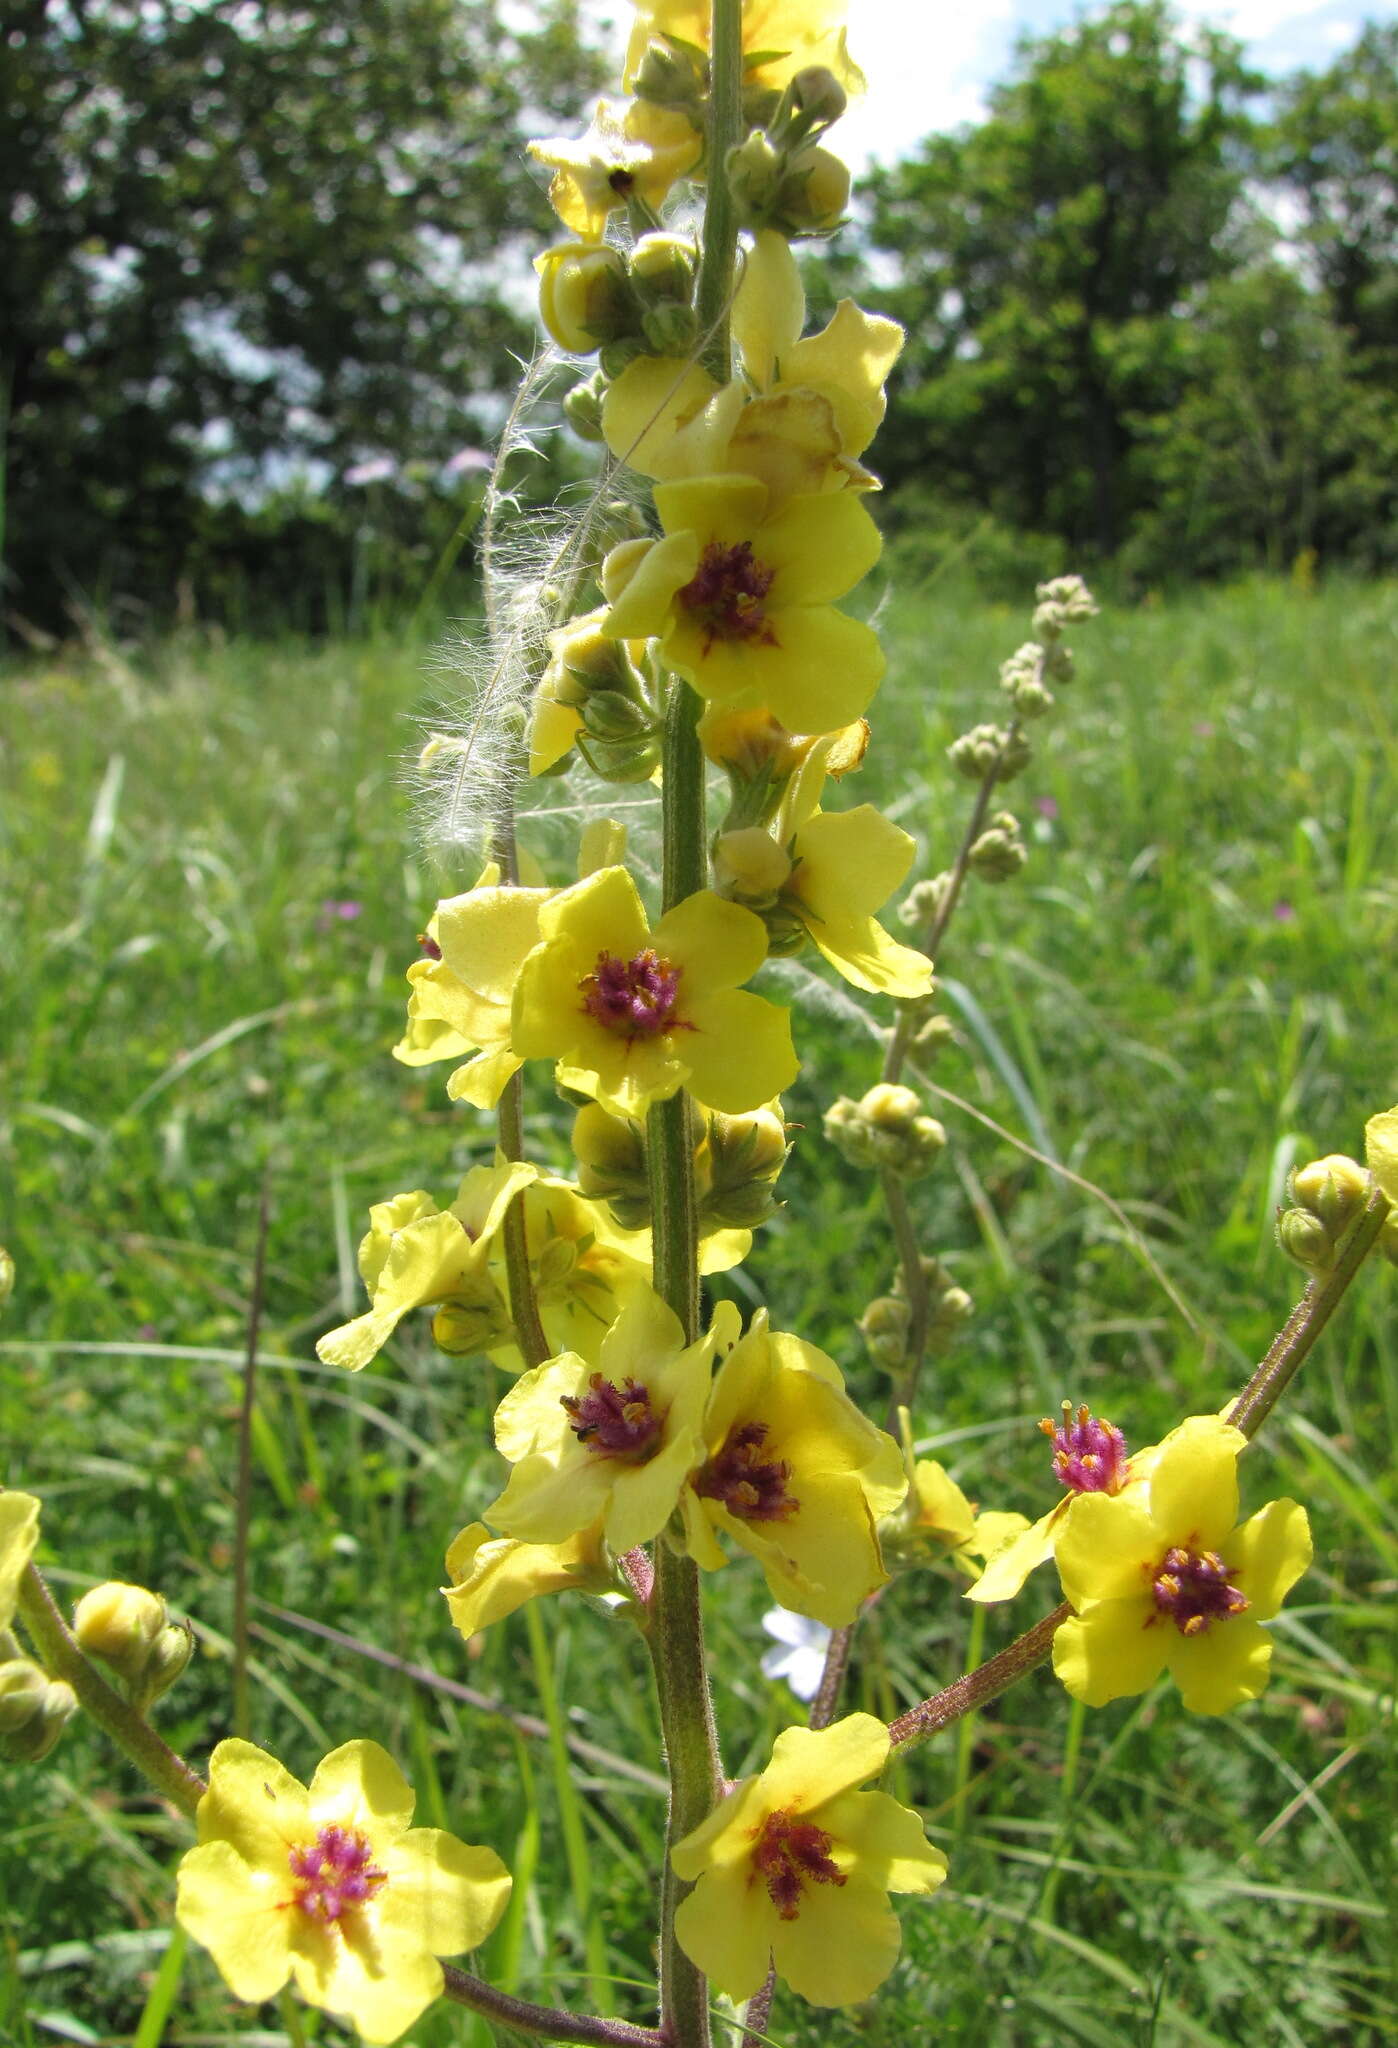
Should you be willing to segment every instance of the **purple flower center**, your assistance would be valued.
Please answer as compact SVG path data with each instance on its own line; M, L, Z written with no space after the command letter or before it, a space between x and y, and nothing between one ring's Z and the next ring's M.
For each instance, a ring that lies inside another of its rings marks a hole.
M1239 1589L1229 1583L1230 1569L1216 1552L1196 1552L1184 1547L1172 1547L1155 1570L1151 1589L1158 1615L1168 1616L1184 1636L1204 1634L1213 1622L1227 1619L1246 1610L1250 1603Z
M708 1460L694 1480L695 1491L702 1497L720 1500L736 1518L750 1522L787 1520L799 1510L800 1502L786 1490L791 1468L787 1462L762 1457L762 1448L768 1433L766 1424L752 1422L731 1430L718 1454Z
M1064 1401L1061 1426L1046 1418L1040 1422L1039 1427L1053 1442L1053 1472L1063 1486L1076 1493L1093 1492L1117 1493L1125 1483L1127 1458L1124 1434L1110 1423L1094 1418L1085 1404L1074 1413L1071 1403Z
M649 947L627 960L600 952L594 970L580 982L584 1011L609 1030L630 1041L654 1036L675 1026L675 1007L682 970L672 966Z
M571 1419L570 1425L580 1442L598 1456L642 1461L654 1448L662 1431L662 1419L652 1407L647 1388L628 1377L620 1388L599 1373L590 1375L588 1393L581 1397L561 1396L561 1402Z
M713 541L705 549L695 576L678 593L678 602L704 630L706 654L715 642L775 644L775 636L762 605L774 577L774 570L755 560L749 541L727 546Z
M797 1919L802 1895L806 1883L844 1885L848 1880L831 1859L832 1837L813 1823L796 1820L788 1810L779 1810L769 1815L758 1832L752 1860L782 1921Z
M371 1845L357 1830L332 1825L320 1828L312 1845L289 1849L288 1863L296 1885L291 1904L314 1920L333 1925L373 1896L379 1887L387 1881L387 1874L373 1865Z

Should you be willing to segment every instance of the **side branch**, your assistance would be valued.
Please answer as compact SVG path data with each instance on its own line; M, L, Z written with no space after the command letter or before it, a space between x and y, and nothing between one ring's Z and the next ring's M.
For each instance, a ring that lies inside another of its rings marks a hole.
M1056 1629L1073 1613L1066 1601L995 1657L890 1723L889 1734L894 1749L909 1750L968 1714L979 1710L1049 1658Z
M203 1780L157 1735L144 1718L105 1679L85 1657L40 1574L32 1565L27 1566L19 1588L19 1607L26 1626L49 1672L70 1685L84 1709L165 1798L190 1818L207 1788Z
M490 1986L481 1979L443 1963L444 1991L446 1998L503 2025L541 2040L600 2045L606 2048L666 2048L667 2037L659 2031L618 2019L577 2015L519 2000Z

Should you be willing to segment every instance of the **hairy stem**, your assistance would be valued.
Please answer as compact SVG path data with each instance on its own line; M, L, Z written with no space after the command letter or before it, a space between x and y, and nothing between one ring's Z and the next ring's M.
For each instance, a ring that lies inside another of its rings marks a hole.
M742 69L742 0L713 0L711 36L711 77L707 143L704 248L698 283L697 306L701 330L705 338L703 363L721 384L729 381L732 372L729 320L736 252L737 218L727 167L728 152L740 138Z
M890 1739L895 1749L910 1749L990 1702L1050 1657L1054 1633L1073 1611L1065 1602L996 1656L889 1724Z
M1339 1247L1334 1267L1322 1278L1312 1280L1255 1371L1228 1419L1249 1438L1255 1434L1302 1365L1377 1239L1391 1207L1381 1190L1375 1186Z
M669 2037L662 2032L618 2019L577 2015L539 2006L496 1990L478 1978L448 1964L443 1964L444 1990L446 1998L522 2034L543 2040L598 2045L603 2048L654 2048L669 2048Z
M190 1817L207 1788L203 1780L156 1734L147 1722L107 1681L85 1657L40 1574L32 1565L27 1566L19 1585L19 1607L26 1626L48 1671L71 1686L83 1708L166 1799Z

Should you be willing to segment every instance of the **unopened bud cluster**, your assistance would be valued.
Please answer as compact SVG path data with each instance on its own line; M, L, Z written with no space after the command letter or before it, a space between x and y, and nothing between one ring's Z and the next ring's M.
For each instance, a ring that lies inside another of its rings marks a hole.
M0 1731L0 1758L13 1763L40 1762L53 1748L78 1706L76 1695L66 1682L52 1679L38 1664L20 1654L17 1640L7 1632L0 1632Z
M925 1256L920 1264L928 1301L927 1327L923 1336L923 1349L936 1356L950 1351L962 1327L974 1313L974 1299L956 1282L940 1260ZM870 1301L858 1324L873 1363L890 1372L896 1372L909 1362L908 1340L911 1322L911 1311L900 1273L893 1292Z
M693 1158L700 1229L753 1229L770 1218L778 1206L774 1188L790 1150L778 1102L736 1116L707 1111L697 1135ZM594 1103L587 1103L579 1112L571 1133L579 1188L588 1197L605 1202L616 1222L624 1229L643 1229L651 1223L650 1179L644 1124L613 1116Z
M129 1702L142 1713L178 1679L193 1653L193 1634L187 1624L171 1622L164 1599L147 1589L122 1582L106 1582L84 1595L75 1609L73 1627L76 1640L85 1653L107 1665L118 1680Z
M1330 1155L1292 1170L1286 1185L1290 1206L1279 1213L1276 1232L1281 1249L1297 1263L1312 1273L1324 1273L1332 1268L1339 1246L1367 1199L1371 1183L1367 1170L1345 1155Z
M947 1142L945 1129L938 1120L926 1114L915 1091L899 1084L878 1083L857 1102L842 1096L825 1111L823 1130L848 1162L863 1168L889 1172L902 1181L918 1178L932 1168Z

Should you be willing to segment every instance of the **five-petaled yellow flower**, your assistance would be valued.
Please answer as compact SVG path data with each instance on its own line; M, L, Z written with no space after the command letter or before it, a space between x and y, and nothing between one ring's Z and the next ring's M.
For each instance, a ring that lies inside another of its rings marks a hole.
M541 1594L571 1589L601 1593L618 1589L599 1523L556 1544L529 1543L493 1534L483 1523L473 1523L458 1533L446 1553L446 1569L452 1583L443 1590L454 1626L467 1639Z
M367 2043L388 2043L402 2035L443 1990L440 1958L474 1949L491 1933L507 1903L512 1878L496 1854L435 1829L410 1829L415 1795L390 1756L374 1742L352 1741L323 1759L307 1789L270 1756L244 1740L221 1741L210 1761L209 1786L196 1811L199 1842L179 1866L176 1913L181 1927L209 1951L234 1996L255 2003L271 1998L291 1980L306 2001L351 2020Z
M742 1781L701 1825L674 1847L671 1860L678 1877L696 1885L677 1910L675 1932L683 1951L731 1998L745 2000L759 1988L771 1963L790 1986L812 2004L835 2007L869 1997L897 1962L900 1928L887 1896L890 1891L929 1893L946 1877L946 1856L926 1841L920 1816L882 1792L856 1789L883 1769L890 1752L888 1729L871 1715L855 1714L819 1731L792 1727L777 1738L771 1762L759 1776Z
M703 1459L701 1427L714 1353L736 1336L737 1311L721 1303L706 1337L688 1346L679 1320L659 1297L647 1289L630 1298L602 1343L595 1370L578 1354L564 1354L525 1374L500 1404L495 1417L496 1445L513 1466L505 1489L484 1511L487 1520L506 1534L533 1544L558 1544L600 1522L609 1548L618 1556L657 1536L676 1507L687 1476Z
M788 1087L798 1071L788 1012L741 988L767 955L766 933L759 918L705 890L691 895L649 928L635 884L625 869L612 866L553 898L539 913L540 943L523 962L514 1000L511 1045L522 1058L554 1058L559 1084L591 1096L616 1115L634 1117L687 1086L713 1108L732 1115L757 1108Z
M663 660L708 700L764 706L793 732L819 733L847 726L866 710L885 668L884 653L872 628L833 607L875 565L882 547L878 531L856 492L794 495L774 510L768 487L752 475L732 473L681 479L657 486L653 497L665 535L628 562L630 575L613 597L605 631L625 641L659 636Z
M1065 1595L1076 1611L1054 1637L1054 1669L1072 1695L1093 1707L1145 1691L1164 1670L1174 1677L1188 1711L1217 1715L1261 1694L1268 1680L1272 1643L1264 1627L1312 1558L1306 1511L1290 1499L1274 1501L1238 1527L1237 1455L1239 1432L1213 1418L1199 1417L1184 1425L1163 1443L1144 1494L1083 1494L1074 1500L1054 1552Z
M908 1486L899 1445L864 1416L847 1395L837 1366L823 1352L793 1335L768 1331L765 1310L719 1368L703 1419L703 1456L681 1500L687 1550L704 1569L716 1569L726 1562L717 1535L721 1531L759 1560L771 1592L783 1606L837 1628L853 1621L863 1600L887 1582L875 1525L901 1502Z

